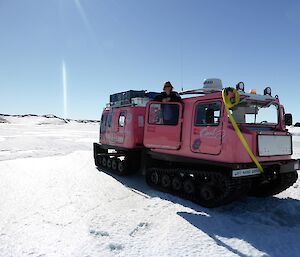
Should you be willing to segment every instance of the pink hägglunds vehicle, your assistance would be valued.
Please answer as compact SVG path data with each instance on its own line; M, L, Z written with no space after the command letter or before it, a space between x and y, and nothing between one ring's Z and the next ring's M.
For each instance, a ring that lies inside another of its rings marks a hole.
M143 91L128 91L111 95L110 102L104 110L101 119L99 143L94 143L94 156L96 167L107 170L123 175L140 170L145 175L147 183L154 188L188 199L206 207L216 207L230 202L246 194L261 197L271 196L280 193L292 185L298 179L297 171L299 167L299 160L292 159L292 137L285 127L292 124L292 114L285 114L284 107L280 104L277 94L274 98L269 87L264 90L264 94L258 94L253 90L249 93L245 93L243 82L238 83L236 88L222 88L221 79L209 79L204 81L204 85L202 89L179 92L183 98L183 102L157 102L152 100L155 93Z

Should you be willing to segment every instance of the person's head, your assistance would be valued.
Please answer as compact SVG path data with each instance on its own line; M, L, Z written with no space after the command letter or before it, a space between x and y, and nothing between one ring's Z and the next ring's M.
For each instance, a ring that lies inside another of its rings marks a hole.
M168 81L164 83L163 91L168 95L169 95L173 88L172 84Z

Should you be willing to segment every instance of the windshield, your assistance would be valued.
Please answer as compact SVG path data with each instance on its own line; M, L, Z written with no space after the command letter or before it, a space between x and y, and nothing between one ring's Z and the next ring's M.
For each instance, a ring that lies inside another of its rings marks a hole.
M232 108L231 112L234 118L237 123L255 124L276 125L278 124L278 105L271 102L258 102L248 101L244 101Z

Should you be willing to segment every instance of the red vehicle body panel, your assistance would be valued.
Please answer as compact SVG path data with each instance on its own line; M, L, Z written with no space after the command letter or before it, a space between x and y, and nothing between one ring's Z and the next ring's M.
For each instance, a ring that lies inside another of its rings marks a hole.
M181 122L182 107L183 107L181 103L172 103L171 105L178 108L178 121L176 125L171 125L159 124L163 121L157 121L158 124L155 124L153 119L152 114L157 112L157 110L149 111L150 106L163 106L161 107L168 105L158 102L152 102L152 104L148 104L146 113L150 114L146 118L145 128L144 133L144 146L150 148L168 149L173 150L178 150L181 146Z
M102 144L121 147L131 149L139 148L143 146L144 128L145 110L147 109L144 107L133 107L127 106L129 107L109 108L105 108L103 112L101 120L100 133L100 137L99 141ZM122 127L120 121L120 116L124 116L124 123Z

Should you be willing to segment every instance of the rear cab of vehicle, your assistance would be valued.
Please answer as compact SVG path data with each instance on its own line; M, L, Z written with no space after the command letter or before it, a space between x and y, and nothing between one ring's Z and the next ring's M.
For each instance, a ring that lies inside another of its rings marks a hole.
M121 148L132 149L143 147L144 118L145 114L145 106L123 106L125 107L105 108L101 116L100 134L99 143L103 145L109 146L113 146Z
M99 136L99 142L94 143L94 157L96 166L100 166L110 168L110 160L113 163L123 161L124 165L136 169L135 165L128 165L128 163L134 163L135 158L138 165L143 146L144 130L144 123L146 107L146 103L150 100L145 95L145 91L138 91L132 90L128 91L117 93L110 96L110 102L103 110L101 118Z

